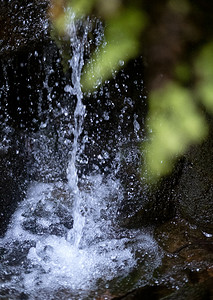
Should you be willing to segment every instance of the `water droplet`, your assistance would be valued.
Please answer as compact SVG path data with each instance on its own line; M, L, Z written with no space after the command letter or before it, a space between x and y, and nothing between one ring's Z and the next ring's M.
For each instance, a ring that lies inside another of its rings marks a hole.
M124 61L122 60L120 60L119 63L120 66L124 66Z
M42 122L40 126L41 129L43 129L47 127L47 123L43 122Z

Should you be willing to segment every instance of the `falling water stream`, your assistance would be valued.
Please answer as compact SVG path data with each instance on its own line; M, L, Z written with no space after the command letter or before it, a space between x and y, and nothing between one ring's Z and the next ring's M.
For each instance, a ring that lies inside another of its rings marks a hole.
M74 195L73 220L73 227L68 234L68 240L71 240L71 236L73 235L73 241L74 247L78 248L80 242L85 221L85 218L82 211L82 199L81 192L78 186L78 178L76 166L76 156L78 153L79 147L81 147L78 142L79 137L82 133L83 121L84 123L85 107L83 103L82 104L83 95L80 82L81 76L82 68L84 64L84 47L87 40L87 31L88 26L85 26L85 30L80 41L77 34L73 15L73 21L74 22L70 21L67 29L68 34L72 37L73 57L70 61L70 66L72 70L72 83L73 87L69 86L65 87L66 91L73 95L77 96L77 102L76 107L74 113L74 128L73 132L74 134L73 147L70 160L68 166L67 172L68 184L72 188Z
M147 283L152 276L153 270L161 263L161 254L150 230L127 230L119 227L118 217L120 204L124 199L124 191L120 181L116 174L121 166L119 150L106 174L100 170L86 174L80 177L78 171L81 166L79 162L88 140L87 133L83 131L86 108L83 102L84 96L81 89L80 79L84 60L84 52L85 46L88 41L88 33L90 29L90 20L85 21L84 32L79 36L75 23L72 17L66 30L71 39L72 58L68 61L72 70L71 83L65 86L65 93L76 101L72 125L70 130L73 136L72 142L67 153L67 174L67 182L59 177L50 182L40 181L30 181L25 199L19 205L12 218L5 236L0 240L2 257L0 273L1 282L0 295L8 299L94 299L109 290L113 291L121 289L125 291ZM33 152L36 158L45 153L48 148L39 148ZM137 116L134 116L134 131L138 130ZM48 160L50 160L51 153L47 153Z

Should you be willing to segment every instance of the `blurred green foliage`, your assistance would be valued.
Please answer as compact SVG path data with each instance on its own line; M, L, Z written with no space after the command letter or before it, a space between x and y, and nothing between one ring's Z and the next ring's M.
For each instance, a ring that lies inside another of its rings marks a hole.
M149 57L149 52L153 54L151 50L155 49L154 55L158 56L158 51L163 57L167 55L169 59L162 62L164 71L163 75L166 79L156 85L151 73L147 80L149 88L148 97L149 111L146 122L148 137L147 141L142 145L144 156L144 164L142 175L146 179L152 182L157 180L171 171L178 157L184 154L191 145L201 141L207 136L208 126L204 112L213 113L213 50L211 14L208 5L206 6L199 0L195 2L187 0L162 0L157 3L153 1L91 0L60 0L57 5L53 3L51 7L51 15L55 30L60 33L64 31L67 7L71 7L77 18L89 14L95 15L105 22L105 37L106 47L100 47L99 52L94 54L87 64L82 76L82 86L84 90L96 89L99 83L112 76L112 70L118 70L121 66L120 62L132 59L143 53L144 45ZM171 33L168 37L168 45L160 36L166 36L167 32ZM157 73L158 65L149 67L153 73ZM149 40L149 36L153 37L151 44L146 45L144 41ZM58 14L60 4L63 9ZM202 33L205 28L201 26L206 26L206 33ZM166 63L170 59L171 64Z
M147 179L155 181L162 176L167 174L171 171L176 160L180 155L184 154L188 147L192 144L199 141L207 135L207 124L204 117L200 112L193 98L193 93L189 90L180 85L175 82L168 82L165 86L150 93L149 104L149 114L147 118L147 126L149 131L151 131L149 140L143 145L145 153L145 165L143 169L143 173L148 175ZM150 170L147 174L146 170Z
M205 44L202 48L198 56L195 61L195 69L199 80L197 84L197 89L200 101L201 101L209 112L213 113L213 41L209 41L211 42Z

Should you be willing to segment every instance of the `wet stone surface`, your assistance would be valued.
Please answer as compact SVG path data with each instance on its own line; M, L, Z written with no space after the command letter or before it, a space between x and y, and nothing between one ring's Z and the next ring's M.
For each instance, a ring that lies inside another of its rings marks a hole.
M154 272L153 281L151 285L136 289L126 294L118 293L121 296L116 296L106 292L106 299L123 299L127 300L134 299L138 299L173 300L187 300L191 299L202 300L211 300L213 296L213 289L212 285L213 275L213 236L204 232L196 226L193 226L183 219L175 218L168 222L167 222L155 229L154 235L157 241L164 251L164 257L161 265ZM104 297L99 299L105 299Z
M204 231L213 234L213 182L212 178L213 170L212 163L213 151L212 124L210 130L210 134L207 140L200 145L192 147L185 157L185 164L177 186L175 191L176 195L177 203L177 207L180 214L191 223L196 225Z

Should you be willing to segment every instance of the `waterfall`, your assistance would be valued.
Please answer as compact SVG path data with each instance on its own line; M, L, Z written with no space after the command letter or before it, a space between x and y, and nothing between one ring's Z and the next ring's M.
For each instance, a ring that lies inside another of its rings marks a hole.
M72 51L72 57L69 62L70 67L72 70L72 86L70 85L65 87L66 92L76 96L77 101L74 113L74 123L73 134L74 132L73 148L71 154L71 158L68 165L67 171L67 175L68 181L70 188L73 192L74 196L73 219L73 228L69 231L67 239L70 240L73 234L73 243L76 248L78 248L80 241L85 220L83 213L82 202L82 198L81 193L78 186L78 177L76 165L77 156L79 151L79 148L84 146L80 145L78 141L83 129L83 125L85 112L85 107L82 101L83 95L81 88L81 76L82 68L84 64L84 51L85 43L87 42L88 26L89 25L85 26L85 30L82 37L79 39L77 29L75 25L75 18L72 14L71 20L68 24L67 28L67 32L70 37L71 35Z
M40 176L35 176L29 181L26 196L19 204L13 215L5 236L0 239L0 250L3 258L0 267L0 295L13 299L23 298L30 299L96 299L108 290L113 292L122 285L123 291L147 284L152 277L153 270L161 263L161 253L149 229L139 230L119 228L119 205L125 201L125 193L118 174L121 167L121 154L119 149L122 139L121 125L125 123L123 114L134 106L130 98L124 97L124 106L121 110L120 116L116 118L115 134L110 132L110 114L115 105L108 90L106 92L108 99L106 103L107 109L102 112L103 116L99 117L98 113L94 112L87 121L87 127L95 125L99 127L96 132L89 135L88 130L84 130L87 109L85 104L80 82L82 70L84 63L84 52L90 42L88 35L92 27L89 18L80 24L80 31L74 17L71 13L67 28L67 33L70 38L70 45L72 53L69 63L71 74L66 83L62 94L56 102L54 89L58 87L58 81L51 83L53 71L51 59L48 60L48 51L41 64L44 74L43 88L38 93L39 111L43 118L37 132L32 132L27 141L34 160L34 166ZM106 124L106 138L104 142L97 145L94 140L100 141L102 136L99 134L102 122ZM42 101L42 96L46 94L50 103L45 120ZM139 129L138 116L134 115L133 126L133 134L139 139ZM84 164L82 157L86 158L87 170L83 176L78 176ZM67 178L62 177L60 169L65 169ZM103 35L102 29L98 28L95 33ZM93 154L87 152L90 147L94 146ZM100 101L94 93L94 97L97 101L97 108ZM101 37L99 35L97 39L99 45ZM100 94L105 92L103 88ZM35 52L36 58L39 53ZM123 137L124 142L128 139Z

